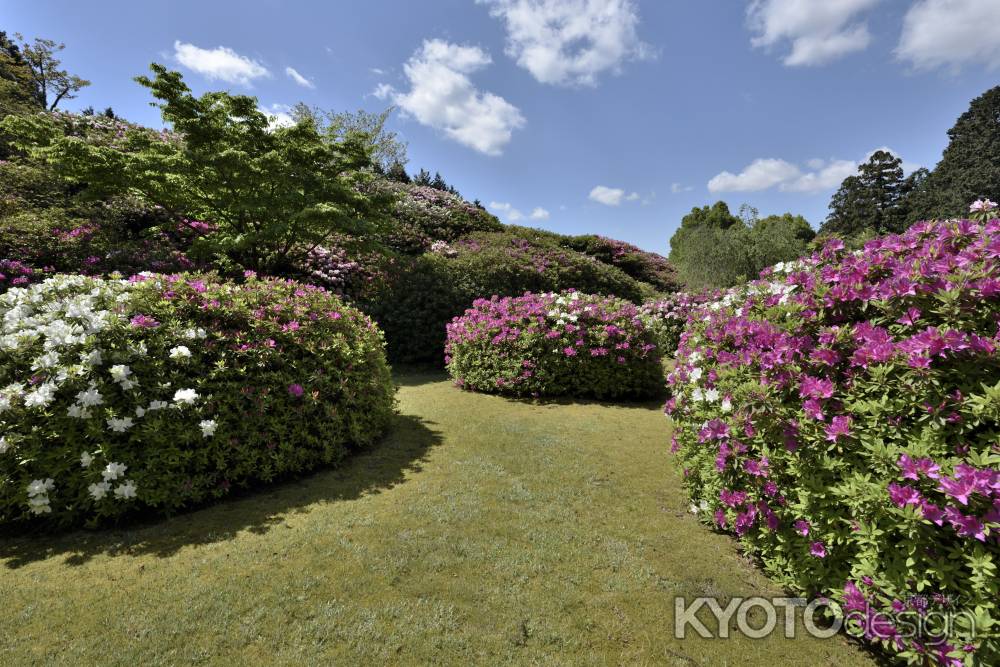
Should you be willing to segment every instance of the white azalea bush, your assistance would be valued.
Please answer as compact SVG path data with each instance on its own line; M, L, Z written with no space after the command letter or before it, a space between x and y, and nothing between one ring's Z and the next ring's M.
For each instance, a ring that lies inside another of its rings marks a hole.
M367 317L320 288L252 277L240 286L199 276L146 274L125 281L61 275L29 287L12 289L0 298L0 525L42 520L54 524L91 524L138 513L168 513L245 487L340 461L351 448L369 443L381 434L391 417L395 400L380 332Z

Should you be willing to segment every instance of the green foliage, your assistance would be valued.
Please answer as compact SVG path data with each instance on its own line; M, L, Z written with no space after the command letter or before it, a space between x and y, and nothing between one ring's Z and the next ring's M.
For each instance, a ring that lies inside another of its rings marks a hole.
M620 299L583 294L572 291L476 300L472 306L448 325L446 360L449 372L459 386L471 390L522 396L594 396L599 398L648 397L663 390L663 373L661 359L653 335L647 330L635 304Z
M159 100L163 116L177 135L131 128L113 145L96 145L85 138L63 135L50 117L8 117L0 127L19 138L19 143L55 166L63 176L87 184L91 196L132 193L164 208L176 220L210 220L216 228L197 241L195 251L217 260L274 272L290 265L296 258L337 231L359 232L384 214L384 201L361 190L374 179L365 135L350 132L340 141L321 136L314 123L300 122L290 127L270 128L267 116L258 110L256 98L214 91L195 98L178 74L154 63L155 78L137 78Z
M941 160L927 178L926 182L913 198L908 218L910 222L923 219L958 217L966 215L969 202L982 198L1000 201L1000 165L995 157L1000 153L1000 86L996 86L972 101L968 110L961 115L948 133L949 141Z
M293 108L292 117L297 121L305 120L313 124L329 139L335 143L341 143L353 136L360 136L367 145L374 166L388 174L395 168L404 168L407 161L407 143L400 138L397 133L386 128L386 124L396 107L390 107L378 113L374 113L361 110L354 112L343 112L325 111L299 103Z
M597 235L560 237L559 244L578 251L595 258L604 263L618 268L636 280L646 283L663 292L673 292L679 289L679 279L673 266L661 255L643 250L631 244Z
M747 207L746 220L732 214L725 202L719 201L711 207L695 208L682 219L681 225L670 240L671 250L669 261L675 266L683 283L692 291L732 286L756 276L761 270L778 262L792 260L806 253L808 244L816 234L804 218L789 213L758 219L756 210Z
M31 70L18 44L11 40L4 31L0 31L0 118L12 113L27 113L43 108L38 100ZM6 153L0 151L0 157L4 157Z
M374 442L391 420L394 393L380 333L367 317L320 289L285 281L249 280L243 287L193 275L167 277L149 274L140 282L106 281L78 276L59 276L29 288L12 290L0 297L4 343L0 368L3 436L0 449L0 524L47 520L53 524L99 523L138 513L168 514L228 494L232 489L250 487L341 461L353 448Z

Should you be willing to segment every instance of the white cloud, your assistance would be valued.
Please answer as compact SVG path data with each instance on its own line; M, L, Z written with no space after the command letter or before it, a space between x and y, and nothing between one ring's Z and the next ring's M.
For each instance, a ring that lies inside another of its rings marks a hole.
M192 44L174 41L174 56L180 64L210 79L218 79L230 83L251 86L254 79L270 76L270 72L262 65L256 61L241 55L223 45L213 49L203 49Z
M601 185L598 185L592 189L588 196L590 200L609 206L619 206L625 195L625 190L618 188L612 188Z
M1000 22L1000 3L995 0L920 0L911 6L904 18L901 38L895 52L898 58L908 61L918 69L930 69L940 67L949 67L957 71L963 64L981 64L992 70L1000 67L1000 31L996 28Z
M769 158L755 160L737 175L725 170L713 177L708 183L709 192L740 192L764 190L789 181L798 177L801 173L796 166L780 159Z
M267 107L260 107L260 111L264 113L269 119L269 128L272 130L282 127L293 126L295 122L290 112L293 109L288 105L275 103Z
M300 86L311 89L315 89L315 84L290 66L285 69L286 76L287 75L294 80L293 81Z
M534 220L546 220L550 218L550 212L542 207L536 207L531 211L530 218Z
M685 186L677 182L673 182L670 187L672 193L677 194L683 192L691 191L693 188L693 186Z
M626 202L627 201L635 201L640 199L640 195L636 192L633 192L629 194L625 197Z
M422 124L440 130L451 139L488 155L499 155L511 138L512 132L525 124L525 120L518 108L493 93L477 90L467 75L492 63L489 54L475 46L463 46L436 39L426 41L404 65L404 71L410 85L410 91L401 92L386 84L380 84L373 93L378 99L390 99L404 111Z
M898 153L887 147L880 147L868 152L861 161L837 159L825 160L816 158L806 161L807 170L781 159L771 158L755 160L738 174L724 171L712 178L708 183L709 192L753 192L774 188L786 192L812 193L829 191L837 188L847 176L855 175L860 164L867 161L877 150L887 151L898 157ZM920 166L903 160L902 166L904 173L909 174Z
M385 75L385 71L381 68L373 67L374 68L370 68L370 72L376 75L380 76Z
M489 209L501 215L511 222L515 222L520 220L524 217L521 211L515 208L509 202L497 202L491 201L488 206Z
M507 33L507 54L541 83L564 85L595 85L600 74L609 71L617 74L624 61L651 58L653 53L651 48L640 40L636 30L639 20L635 0L477 0L483 4L491 4L491 15L504 21Z
M881 0L753 0L747 9L748 22L752 31L756 33L751 42L753 46L769 48L787 40L791 46L791 50L783 59L784 64L791 66L807 66L824 64L853 52L864 50L872 40L865 21L852 22L860 14L876 5Z

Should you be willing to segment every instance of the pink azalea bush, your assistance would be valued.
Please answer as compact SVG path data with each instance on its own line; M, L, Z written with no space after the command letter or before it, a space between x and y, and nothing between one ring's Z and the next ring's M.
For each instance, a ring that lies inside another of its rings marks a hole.
M620 299L569 291L561 293L527 294L520 297L480 299L447 326L446 366L457 384L465 389L522 396L592 396L604 398L651 396L663 388L663 374L660 356L650 332L646 329L635 305Z
M195 274L140 274L126 281L59 275L27 288L13 288L0 297L0 524L97 524L137 514L166 514L225 495L235 488L251 487L341 461L353 449L373 442L389 424L394 406L394 391L386 362L382 335L370 319L321 288L280 280L259 280L249 273L246 284L238 285Z
M836 599L855 633L914 664L999 664L995 625L1000 618L1000 369L998 326L1000 314L1000 219L920 222L901 235L872 240L860 251L848 254L837 240L805 260L762 272L762 279L732 291L693 313L678 349L677 365L667 380L674 391L665 408L675 425L672 448L681 460L692 501L707 521L736 534L767 570L793 590ZM916 637L909 628L917 621L925 627Z

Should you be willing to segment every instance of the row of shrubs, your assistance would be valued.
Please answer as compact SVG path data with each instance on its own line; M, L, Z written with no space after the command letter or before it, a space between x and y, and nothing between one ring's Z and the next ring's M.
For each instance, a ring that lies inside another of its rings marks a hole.
M380 331L369 318L322 289L283 280L259 280L250 274L241 286L208 276L142 274L129 281L62 275L0 295L0 524L42 520L54 525L95 524L133 514L168 514L242 488L338 463L351 450L371 443L388 427L394 407L394 393Z
M1000 240L1000 220L921 222L901 235L875 239L853 254L833 240L811 257L764 272L763 277L695 310L681 338L676 366L667 379L674 391L665 408L675 425L672 448L680 459L694 511L722 530L732 531L768 572L795 592L835 599L853 632L912 664L999 664L1000 648L995 635L1000 615L1000 425Z

